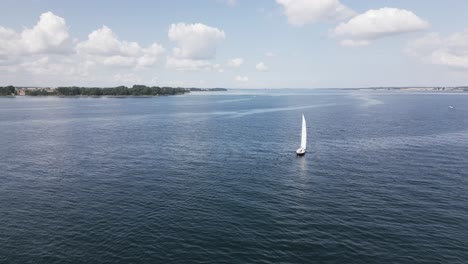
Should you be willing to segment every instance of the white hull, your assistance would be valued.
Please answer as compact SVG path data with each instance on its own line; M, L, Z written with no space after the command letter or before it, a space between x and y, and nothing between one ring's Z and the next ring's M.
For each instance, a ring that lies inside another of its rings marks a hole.
M307 150L300 148L296 150L296 154L300 156L305 154L307 152L305 151Z

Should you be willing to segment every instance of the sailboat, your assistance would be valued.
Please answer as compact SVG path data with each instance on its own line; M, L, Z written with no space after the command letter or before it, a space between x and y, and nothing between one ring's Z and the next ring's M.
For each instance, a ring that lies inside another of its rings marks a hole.
M299 156L303 156L306 152L307 134L306 123L305 118L303 113L302 115L302 126L301 139L301 143L300 148L296 150L296 154Z

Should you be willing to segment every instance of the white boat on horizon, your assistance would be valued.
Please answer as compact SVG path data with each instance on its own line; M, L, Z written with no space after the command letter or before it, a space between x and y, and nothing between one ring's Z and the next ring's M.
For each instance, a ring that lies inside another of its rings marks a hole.
M307 137L307 131L305 118L303 113L302 115L302 122L301 139L301 143L300 148L296 150L296 154L299 156L301 156L305 155L306 151Z

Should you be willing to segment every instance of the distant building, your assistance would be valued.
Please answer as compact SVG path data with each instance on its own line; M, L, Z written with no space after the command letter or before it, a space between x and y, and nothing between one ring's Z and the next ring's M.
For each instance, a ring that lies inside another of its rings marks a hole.
M16 91L17 95L24 96L25 94L25 90L23 89L18 89L17 87Z

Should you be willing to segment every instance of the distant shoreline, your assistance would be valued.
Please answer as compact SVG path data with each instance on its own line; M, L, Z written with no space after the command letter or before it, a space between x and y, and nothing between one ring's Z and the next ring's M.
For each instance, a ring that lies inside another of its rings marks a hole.
M111 87L107 88L97 87L79 87L75 86L67 87L48 88L28 87L17 87L9 85L11 86L0 87L0 96L8 97L23 96L47 96L70 97L96 97L123 98L127 97L146 98L160 96L179 95L192 92L205 91L228 91L224 88L184 88L162 87L154 86L150 87L143 85L134 85L130 88L125 86Z
M377 90L382 91L380 90L403 91L421 91L442 92L468 92L468 86L446 87L439 86L429 87L423 87L410 86L406 87L377 87L355 88L338 88L336 89L343 90Z
M93 87L59 87L55 88L37 87L16 87L14 86L0 87L0 97L7 98L13 98L17 96L32 96L49 97L51 96L65 98L151 98L161 96L180 95L192 92L208 92L229 91L225 88L194 88L150 87L142 85L135 85L130 88L123 86L105 88ZM456 86L452 87L434 86L414 86L396 87L390 86L388 87L372 87L352 88L307 88L313 90L332 90L355 91L389 91L400 92L443 93L468 93L468 86ZM299 89L299 88L271 88L274 90L282 90Z

